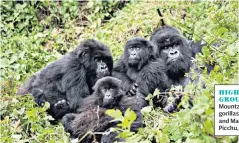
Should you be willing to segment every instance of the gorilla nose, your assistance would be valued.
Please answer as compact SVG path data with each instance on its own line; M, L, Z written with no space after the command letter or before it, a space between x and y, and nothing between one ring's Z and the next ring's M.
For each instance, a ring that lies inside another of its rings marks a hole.
M136 54L132 53L131 55L132 57L136 57Z
M105 65L101 65L101 70L106 70L107 68L107 66Z
M107 97L105 98L111 98L111 95L109 94L104 95Z
M169 56L172 57L178 57L179 55L179 51L177 50L172 50L169 52Z

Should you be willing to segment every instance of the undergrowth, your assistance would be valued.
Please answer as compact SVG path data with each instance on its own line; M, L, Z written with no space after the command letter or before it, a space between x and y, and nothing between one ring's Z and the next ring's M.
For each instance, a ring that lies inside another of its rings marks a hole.
M169 142L204 143L211 143L215 142L231 143L236 140L236 137L214 136L214 84L233 84L238 83L238 24L238 3L234 1L200 2L168 2L164 1L154 2L132 2L126 5L112 1L108 3L100 2L87 2L81 3L73 1L71 2L49 2L51 1L38 2L32 1L23 3L6 1L8 2L1 2L1 102L1 135L0 137L2 142L69 142L69 134L65 133L61 124L53 125L49 123L53 119L45 112L49 106L40 107L34 103L31 95L19 96L15 95L17 88L22 84L24 80L43 67L48 63L57 59L67 52L72 50L83 40L89 38L94 38L108 45L116 62L119 57L123 52L123 48L127 40L135 36L141 36L148 39L153 30L160 26L160 18L157 12L157 8L162 11L166 23L179 29L186 38L196 41L201 39L208 45L203 48L202 53L197 55L193 62L205 71L199 76L192 71L193 77L200 77L199 83L190 83L184 90L185 95L181 104L185 108L179 112L171 114L164 113L161 109L154 109L150 106L143 109L145 128L140 129L137 133L133 133L128 130L123 130L122 135L128 142L149 142L153 141L165 143ZM208 75L206 72L205 64L214 65L213 71ZM189 110L187 100L189 97L193 97L193 108ZM120 9L125 6L121 11Z

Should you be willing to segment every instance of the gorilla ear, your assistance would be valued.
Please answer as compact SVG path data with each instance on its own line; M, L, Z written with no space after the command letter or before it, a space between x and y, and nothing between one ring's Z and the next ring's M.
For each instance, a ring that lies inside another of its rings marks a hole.
M92 87L93 91L97 91L96 90L98 87L98 85L96 84Z
M89 50L83 49L79 49L77 52L77 57L80 58L85 59L86 55L87 57L88 51Z
M119 86L121 86L123 84L121 80L117 78L113 79L116 81Z
M156 58L157 52L157 48L151 41L148 46L149 54L152 58Z

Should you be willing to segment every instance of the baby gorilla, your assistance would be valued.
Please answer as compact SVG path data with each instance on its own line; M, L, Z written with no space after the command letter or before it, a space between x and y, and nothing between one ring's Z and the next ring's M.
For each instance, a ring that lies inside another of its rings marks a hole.
M133 98L126 96L122 88L122 82L114 77L105 77L98 80L93 88L94 91L92 95L87 97L82 100L82 106L78 109L78 113L74 114L75 113L67 114L63 117L62 121L66 131L70 132L73 138L80 138L84 136L89 130L93 132L103 132L111 127L116 126L115 122L109 123L113 119L104 113L106 109L118 109L122 111L120 112L125 112L127 108L131 108L137 115L137 119L133 124L131 130L135 131L142 126L142 116L140 112L140 109ZM117 134L115 133L111 133L108 135L104 135L101 142L105 143L109 143L114 141ZM89 135L81 142L93 142L93 135ZM96 139L99 141L101 137L100 135L95 135Z

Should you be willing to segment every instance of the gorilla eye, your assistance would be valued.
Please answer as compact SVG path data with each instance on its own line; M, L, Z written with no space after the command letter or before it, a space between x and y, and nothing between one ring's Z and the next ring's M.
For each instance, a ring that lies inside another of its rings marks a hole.
M107 90L106 86L104 89L103 87L103 91L106 92Z
M82 57L86 56L85 55L85 52L82 52Z
M85 57L88 53L88 51L83 51L81 54L82 57Z
M138 52L140 48L138 47L136 49Z

